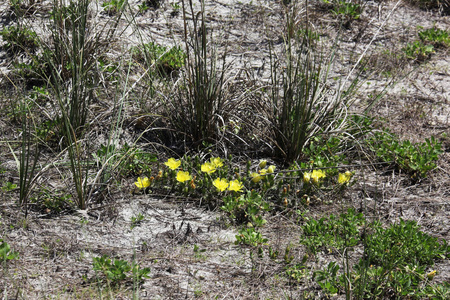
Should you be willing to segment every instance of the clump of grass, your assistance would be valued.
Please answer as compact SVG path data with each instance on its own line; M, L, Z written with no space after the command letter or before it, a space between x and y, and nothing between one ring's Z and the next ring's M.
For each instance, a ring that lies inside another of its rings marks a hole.
M205 143L210 143L214 141L217 136L217 132L220 122L223 122L223 110L226 100L224 96L226 78L225 73L225 61L226 51L221 59L222 61L220 66L218 65L219 57L208 34L205 17L205 6L204 1L201 1L201 9L199 13L195 12L192 5L192 1L189 1L190 13L195 16L192 20L192 28L186 19L187 8L183 2L184 27L185 33L186 65L185 71L182 74L182 83L177 89L174 97L164 104L165 115L173 126L195 145L200 146Z
M19 109L17 113L21 124L21 137L19 145L19 156L16 155L14 149L10 146L11 152L15 158L19 175L19 199L18 203L24 210L26 217L28 212L28 203L29 197L35 182L38 177L37 165L41 154L40 141L36 132L36 117L32 110L30 103L24 96L19 99Z
M327 136L330 132L337 131L346 126L345 118L339 120L350 104L350 97L357 87L357 79L351 82L344 93L341 85L338 91L333 91L327 86L328 77L334 58L333 49L329 55L321 52L309 34L298 35L297 24L294 17L303 12L293 5L286 13L286 27L284 39L284 52L278 58L272 49L271 54L271 86L269 95L272 110L269 116L272 125L274 139L276 143L277 155L285 158L285 162L292 162L302 157L304 147L318 134ZM309 32L308 28L302 32Z
M87 183L89 166L86 162L88 150L82 139L89 128L89 106L94 98L94 91L99 80L97 57L101 57L107 46L106 41L110 42L114 39L116 21L111 28L105 27L101 31L93 32L89 12L89 0L75 2L71 1L66 5L66 1L54 0L51 16L51 43L45 43L41 41L40 46L43 50L42 59L49 68L49 74L42 74L56 100L55 110L57 111L62 124L60 133L69 155L70 166L76 194L73 198L77 206L82 209L86 208L89 188Z

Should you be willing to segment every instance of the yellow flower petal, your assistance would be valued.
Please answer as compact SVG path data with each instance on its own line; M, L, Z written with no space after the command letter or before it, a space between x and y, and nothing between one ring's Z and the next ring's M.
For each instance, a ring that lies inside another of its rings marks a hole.
M339 173L338 178L338 183L341 184L348 184L353 174L351 172L347 171L344 173Z
M432 280L435 276L437 272L435 271L437 270L434 270L428 273L427 274L427 278L430 280Z
M239 192L242 191L243 187L243 185L240 181L236 179L237 180L234 180L230 181L229 185L228 190L233 191Z
M326 177L325 173L321 170L313 170L311 174L311 180L314 184L318 184L321 178L322 178Z
M207 174L211 174L215 172L216 170L216 166L211 163L207 162L201 165L201 171L207 173Z
M254 172L250 174L252 178L252 180L254 183L258 183L262 178L263 177L259 174Z
M189 174L189 172L182 171L178 171L176 176L176 180L181 183L192 179L192 178Z
M268 170L266 169L263 169L259 170L259 172L261 175L265 175L266 174Z
M223 166L223 160L221 158L217 157L210 159L211 163L215 168L219 168Z
M222 192L228 188L229 184L226 179L221 178L217 178L213 181L213 185L221 192Z
M276 168L276 166L272 165L270 165L267 170L268 173L274 173L274 172Z
M146 188L150 186L151 182L149 179L150 178L144 177L145 178L138 177L137 182L135 182L135 185L140 189L142 189Z
M304 173L303 176L303 180L305 183L309 183L311 179L311 173Z
M181 164L181 161L180 160L176 160L173 158L169 158L167 162L163 163L172 170L174 170L178 168Z
M320 179L321 178L322 178L326 177L325 173L321 170L313 170L312 173L311 177L312 176L314 176Z

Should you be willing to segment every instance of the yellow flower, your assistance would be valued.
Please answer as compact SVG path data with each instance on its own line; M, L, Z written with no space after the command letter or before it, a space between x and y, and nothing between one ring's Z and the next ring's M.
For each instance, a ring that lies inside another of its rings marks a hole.
M240 181L236 179L237 180L234 180L230 181L229 185L228 190L233 191L239 192L242 191L243 187L243 185Z
M252 180L254 183L258 183L262 178L263 177L259 174L254 172L250 174L252 178Z
M263 169L259 170L259 172L261 175L265 175L266 174L268 170L266 169Z
M213 181L213 185L221 192L222 192L228 188L229 184L226 179L221 178L217 178Z
M150 186L151 182L149 179L150 178L144 177L145 178L138 177L137 182L135 182L135 185L140 189L144 189Z
M181 161L180 160L176 160L173 158L169 158L167 162L163 163L172 170L174 170L178 168L181 164Z
M353 174L351 172L347 171L344 173L339 173L338 178L338 183L341 184L348 184Z
M267 160L260 160L259 164L259 168L261 169L265 168L267 164Z
M211 163L207 162L201 165L201 171L207 173L207 174L211 174L215 172L216 170L216 166Z
M427 277L430 281L431 280L435 277L436 273L436 270L434 270L428 273L427 272Z
M311 173L304 173L303 176L303 180L305 183L309 183L311 178Z
M192 179L192 178L189 173L190 172L184 171L178 171L176 176L176 180L179 182L184 182Z
M210 158L211 163L215 168L219 168L223 166L223 160L221 158L217 157L215 158Z
M320 179L325 177L325 173L321 170L313 170L311 174L311 179L314 184L319 184L317 183L321 180Z
M270 165L267 170L268 173L274 173L274 172L276 168L276 166L272 165Z

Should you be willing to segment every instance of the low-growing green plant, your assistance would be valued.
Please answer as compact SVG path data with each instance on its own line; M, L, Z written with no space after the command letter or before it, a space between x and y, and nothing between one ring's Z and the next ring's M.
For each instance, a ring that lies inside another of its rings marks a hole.
M439 155L443 153L441 143L433 137L427 139L422 143L411 143L409 140L401 141L394 135L385 130L380 132L376 132L373 137L367 140L370 148L376 155L380 159L385 162L393 162L401 169L410 174L413 179L425 178L428 172L436 168L436 162L438 159Z
M306 222L302 227L303 234L300 240L301 243L305 245L310 253L315 254L320 250L326 250L332 253L332 248L342 251L344 248L353 247L360 243L360 229L365 223L365 219L362 213L356 213L354 209L349 209L347 213L343 213L338 217L331 215L327 218L322 218L318 220L312 219Z
M36 32L24 27L20 26L10 26L0 31L0 35L6 43L4 47L6 50L12 52L12 53L25 52L33 53L39 46L39 41Z
M178 15L179 15L181 8L180 4L178 3L180 2L174 1L170 3L170 5L172 8L171 16L174 17Z
M137 216L132 216L131 219L131 223L130 227L131 229L135 228L135 227L140 225L145 218L140 212Z
M266 222L262 216L263 213L270 210L270 204L264 200L258 192L254 191L248 191L247 194L239 196L238 198L229 195L223 198L224 205L220 208L229 214L231 219L238 224L248 224L249 222L255 227L259 227L263 226Z
M435 27L420 31L419 31L418 35L423 42L428 42L434 44L435 46L448 47L450 46L450 39L449 32Z
M391 225L388 229L384 229L379 225L373 233L366 237L365 243L365 247L370 249L367 259L369 264L376 265L380 265L384 267L388 267L393 264L409 264L421 266L433 265L433 261L437 259L444 259L450 257L450 247L445 240L441 243L434 237L421 231L416 222L412 221L405 221L401 219L399 223Z
M207 257L203 254L208 250L206 249L199 249L201 248L197 245L194 245L193 251L194 253L194 255L196 259L205 260L206 258Z
M415 295L423 295L427 292L435 293L438 298L440 293L429 287L429 283L435 275L435 270L426 274L426 269L432 267L435 261L450 258L450 247L444 239L441 243L435 238L421 231L416 222L403 220L384 229L379 221L365 225L366 221L362 214L356 214L352 209L345 214L341 214L338 220L334 215L318 220L308 220L302 228L305 235L301 238L301 242L314 254L320 249L327 249L336 248L340 252L347 253L353 250L353 247L359 245L364 247L364 254L352 268L347 267L348 259L344 264L343 272L339 272L341 267L334 261L330 262L327 267L314 272L314 278L324 291L331 296L344 292L348 296L364 299L369 298L382 298L389 294L399 298Z
M138 5L139 14L140 12L141 14L152 8L152 9L156 9L160 8L162 3L163 3L163 0L147 0Z
M127 281L137 282L141 282L145 278L149 278L150 268L140 268L139 265L134 263L131 265L125 260L112 259L105 255L101 257L97 257L93 258L93 269L103 275L106 279L109 284L114 285L118 285Z
M303 148L303 154L305 162L300 162L300 167L303 169L311 169L318 168L335 167L341 164L348 164L346 157L342 152L342 146L341 139L336 136L331 136L327 139L324 138L319 134L311 138L309 144ZM337 172L337 169L330 169L328 174L332 176Z
M350 21L359 19L362 12L362 6L358 3L353 3L353 1L349 1L335 0L333 2L332 0L333 6L331 9L332 13L336 15L337 16L341 16L343 17L345 22L350 22Z
M402 50L407 58L412 60L423 61L429 58L431 54L435 52L434 50L434 46L429 44L425 44L421 41L415 41L412 43L408 43Z
M288 278L297 282L301 282L305 280L309 275L309 270L305 264L303 263L297 263L299 264L295 264L292 266L288 266L285 271Z
M110 15L114 15L122 11L125 7L127 3L127 0L109 0L102 3L102 7L103 7L105 12Z
M115 62L113 62L108 59L104 57L105 58L99 58L98 60L98 64L101 70L102 75L105 77L105 80L113 81L117 81L119 78L117 74L119 70L119 64Z
M263 237L261 233L257 231L253 228L243 228L238 231L238 235L236 235L236 239L235 243L236 245L241 244L247 245L253 247L261 247L261 246L266 244L268 240L268 239Z
M11 248L9 244L2 239L0 239L0 261L4 264L6 264L7 261L17 259L19 256L19 254L13 250Z
M160 45L154 42L150 42L139 47L133 47L131 51L133 58L139 62L147 61L146 65L151 66L156 70L158 75L164 76L169 76L172 72L177 71L185 65L186 54L180 47L176 46L169 48Z
M47 188L41 188L30 200L33 205L37 206L38 209L41 209L48 213L52 212L54 213L58 213L64 210L71 210L74 208L74 204L71 199L71 195L66 193L54 190L50 190Z
M2 191L7 192L11 191L17 188L17 184L15 184L11 182L7 181L8 182L4 182L2 187L1 188Z
M389 292L394 292L397 296L402 297L409 295L420 294L423 289L425 284L434 277L433 272L426 274L425 269L433 265L434 261L448 258L450 255L450 248L445 240L441 243L435 238L420 231L420 227L413 221L408 221L400 220L399 224L394 224L385 230L380 226L374 227L374 233L366 236L365 243L365 255L354 268L355 272L352 276L358 289L356 289L356 294L361 296L366 295L372 295L375 297L379 297Z
M126 144L118 150L117 150L115 145L101 145L100 147L94 155L94 159L95 158L100 161L109 159L112 155L116 154L114 158L108 163L114 166L114 169L118 170L122 176L139 176L143 174L151 174L151 167L153 163L157 162L157 158L156 154L152 153L145 152L138 148Z
M150 6L148 6L147 1L146 1L142 2L142 3L138 5L138 10L140 14L143 14L150 9Z
M326 268L314 272L314 277L317 282L323 290L327 292L327 294L331 295L335 295L339 292L339 288L341 284L340 279L342 278L338 274L340 267L337 263L333 261L328 264Z
M439 300L445 300L450 298L450 284L449 282L445 282L441 284L427 284L424 289L419 295L420 296L427 297L428 299Z

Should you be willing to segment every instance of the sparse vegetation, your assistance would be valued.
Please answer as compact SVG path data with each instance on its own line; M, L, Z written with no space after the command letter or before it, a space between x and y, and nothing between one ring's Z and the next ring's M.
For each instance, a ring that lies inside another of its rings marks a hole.
M422 143L415 144L410 142L409 140L401 141L395 136L386 131L384 131L375 133L373 137L368 140L370 147L376 154L378 158L385 162L390 162L394 163L402 170L410 174L412 178L418 179L426 177L427 173L435 168L436 168L436 162L442 153L441 144L433 137Z
M131 266L126 260L112 259L105 255L101 257L95 257L93 260L93 269L96 271L106 279L108 285L116 286L120 284L124 284L127 280L131 282L135 281L139 283L144 279L149 277L150 268L143 268L141 269L139 265L134 263Z
M2 239L0 239L0 260L2 261L2 265L5 265L7 261L15 259L19 258L18 253L11 249L10 245Z
M378 6L358 1L256 1L231 2L177 1L24 1L15 0L6 5L9 24L0 33L0 122L1 138L0 183L0 258L2 262L1 294L5 297L82 299L147 298L221 298L308 299L342 297L349 299L447 299L450 293L449 277L448 204L448 110L442 85L449 67L443 58L450 41L437 12L430 12L417 29L395 19L397 5L389 3ZM421 101L418 111L407 112L409 101ZM413 70L425 78L423 83L408 75ZM416 8L404 7L402 13L421 12ZM429 2L419 1L420 6L429 7Z

